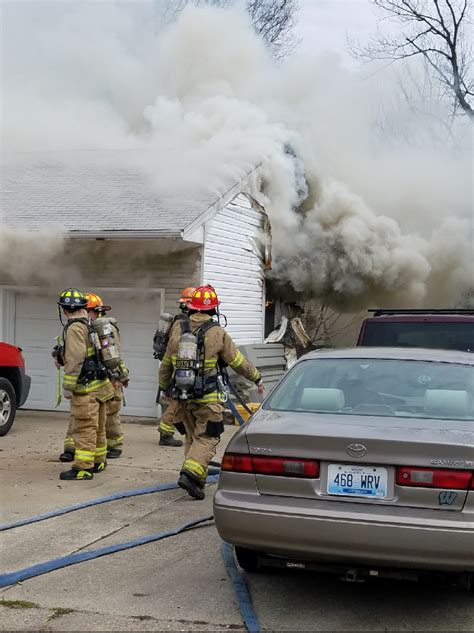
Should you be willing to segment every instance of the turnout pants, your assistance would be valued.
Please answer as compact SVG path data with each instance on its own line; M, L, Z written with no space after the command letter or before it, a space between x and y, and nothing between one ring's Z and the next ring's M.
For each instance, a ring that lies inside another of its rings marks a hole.
M70 414L68 427L66 435L64 442L64 452L69 452L74 453L75 449L75 430L74 432L75 424L75 419L72 414Z
M123 395L121 388L114 388L114 397L106 402L106 440L107 448L122 448L124 437L122 430L121 422L119 413L122 405ZM76 445L75 439L76 435L76 419L71 413L69 423L64 443L64 452L70 452L74 453Z
M175 432L174 421L176 411L178 402L168 397L169 396L162 395L160 399L160 404L162 408L162 414L158 428L160 434L168 437L173 436Z
M217 403L211 403L205 404L177 401L174 422L182 422L186 428L185 457L181 470L203 483L205 482L209 463L216 453L216 448L220 441L220 436L214 437L207 434L208 423L223 423L224 405Z
M107 401L106 406L106 441L107 447L108 449L112 448L121 449L123 444L124 436L122 430L120 415L120 411L123 400L123 394L121 385L115 386L114 384L114 395L113 399Z
M71 467L77 469L92 469L95 463L105 462L107 449L106 436L106 403L113 395L111 384L86 394L74 394L71 399L71 415L74 419L75 451L75 458Z

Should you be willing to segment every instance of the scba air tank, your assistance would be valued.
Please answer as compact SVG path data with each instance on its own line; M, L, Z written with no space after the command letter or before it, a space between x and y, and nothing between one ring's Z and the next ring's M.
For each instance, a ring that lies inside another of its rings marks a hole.
M118 368L121 360L115 336L115 331L109 319L105 317L100 317L91 323L96 337L96 346L99 352L100 358L106 368L112 371Z
M188 332L181 335L178 345L175 376L175 384L179 394L179 398L185 400L191 397L195 385L196 375L197 352L198 350L197 339L194 334Z
M175 319L170 313L162 313L159 318L158 327L153 338L153 347L154 357L162 361L165 354L171 328Z
M174 317L169 313L161 313L159 319L157 332L165 336L167 335L174 321Z

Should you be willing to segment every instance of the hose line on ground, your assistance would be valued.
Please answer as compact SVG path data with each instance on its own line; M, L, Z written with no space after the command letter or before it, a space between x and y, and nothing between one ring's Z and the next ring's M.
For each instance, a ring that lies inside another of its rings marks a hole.
M248 588L244 578L237 566L232 546L225 542L221 543L221 552L226 570L233 584L238 602L242 618L249 633L260 633L262 629L255 612L253 606Z
M187 523L175 529L158 533L153 535L145 536L122 543L108 546L97 549L71 554L46 561L12 572L0 574L0 588L8 586L43 574L69 566L121 551L176 535L196 527L206 522L213 520L213 516L211 515Z
M169 484L161 484L128 491L123 491L112 494L65 507L42 514L12 522L0 525L0 531L4 531L42 521L86 508L121 499L148 494L170 490L177 489L178 485L174 482ZM212 475L207 478L207 484L212 484L217 483L218 475Z
M151 535L141 537L122 543L82 552L78 552L39 563L16 571L0 574L0 589L62 568L101 557L174 536L208 523L213 520L213 515L202 517L182 525L177 528ZM6 530L31 524L79 510L121 499L179 488L176 483L155 485L133 490L120 492L72 505L35 516L13 522L0 525L0 531ZM242 618L249 633L258 633L262 630L254 610L246 582L237 566L232 548L228 543L222 542L221 552L227 572L233 584ZM214 474L207 477L206 484L212 484L217 483L218 475Z

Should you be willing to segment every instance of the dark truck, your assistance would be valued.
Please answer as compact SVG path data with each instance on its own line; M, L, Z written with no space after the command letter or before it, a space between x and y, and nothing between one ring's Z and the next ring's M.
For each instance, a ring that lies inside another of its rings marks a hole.
M10 429L14 421L17 408L21 407L25 402L28 396L30 387L31 379L25 372L25 363L20 348L0 341L0 436L4 436Z
M371 309L372 316L365 319L362 324L357 345L362 346L391 347L416 347L470 351L474 351L474 309Z

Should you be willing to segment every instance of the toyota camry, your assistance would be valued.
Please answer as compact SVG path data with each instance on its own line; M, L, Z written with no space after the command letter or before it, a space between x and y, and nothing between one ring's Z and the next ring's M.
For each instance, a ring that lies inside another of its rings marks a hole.
M373 576L415 577L432 572L447 574L468 585L474 578L474 355L467 352L393 348L362 348L312 352L298 361L266 399L259 411L237 432L226 449L214 503L216 525L222 539L234 545L239 565L250 571L265 565L335 570L352 580Z

